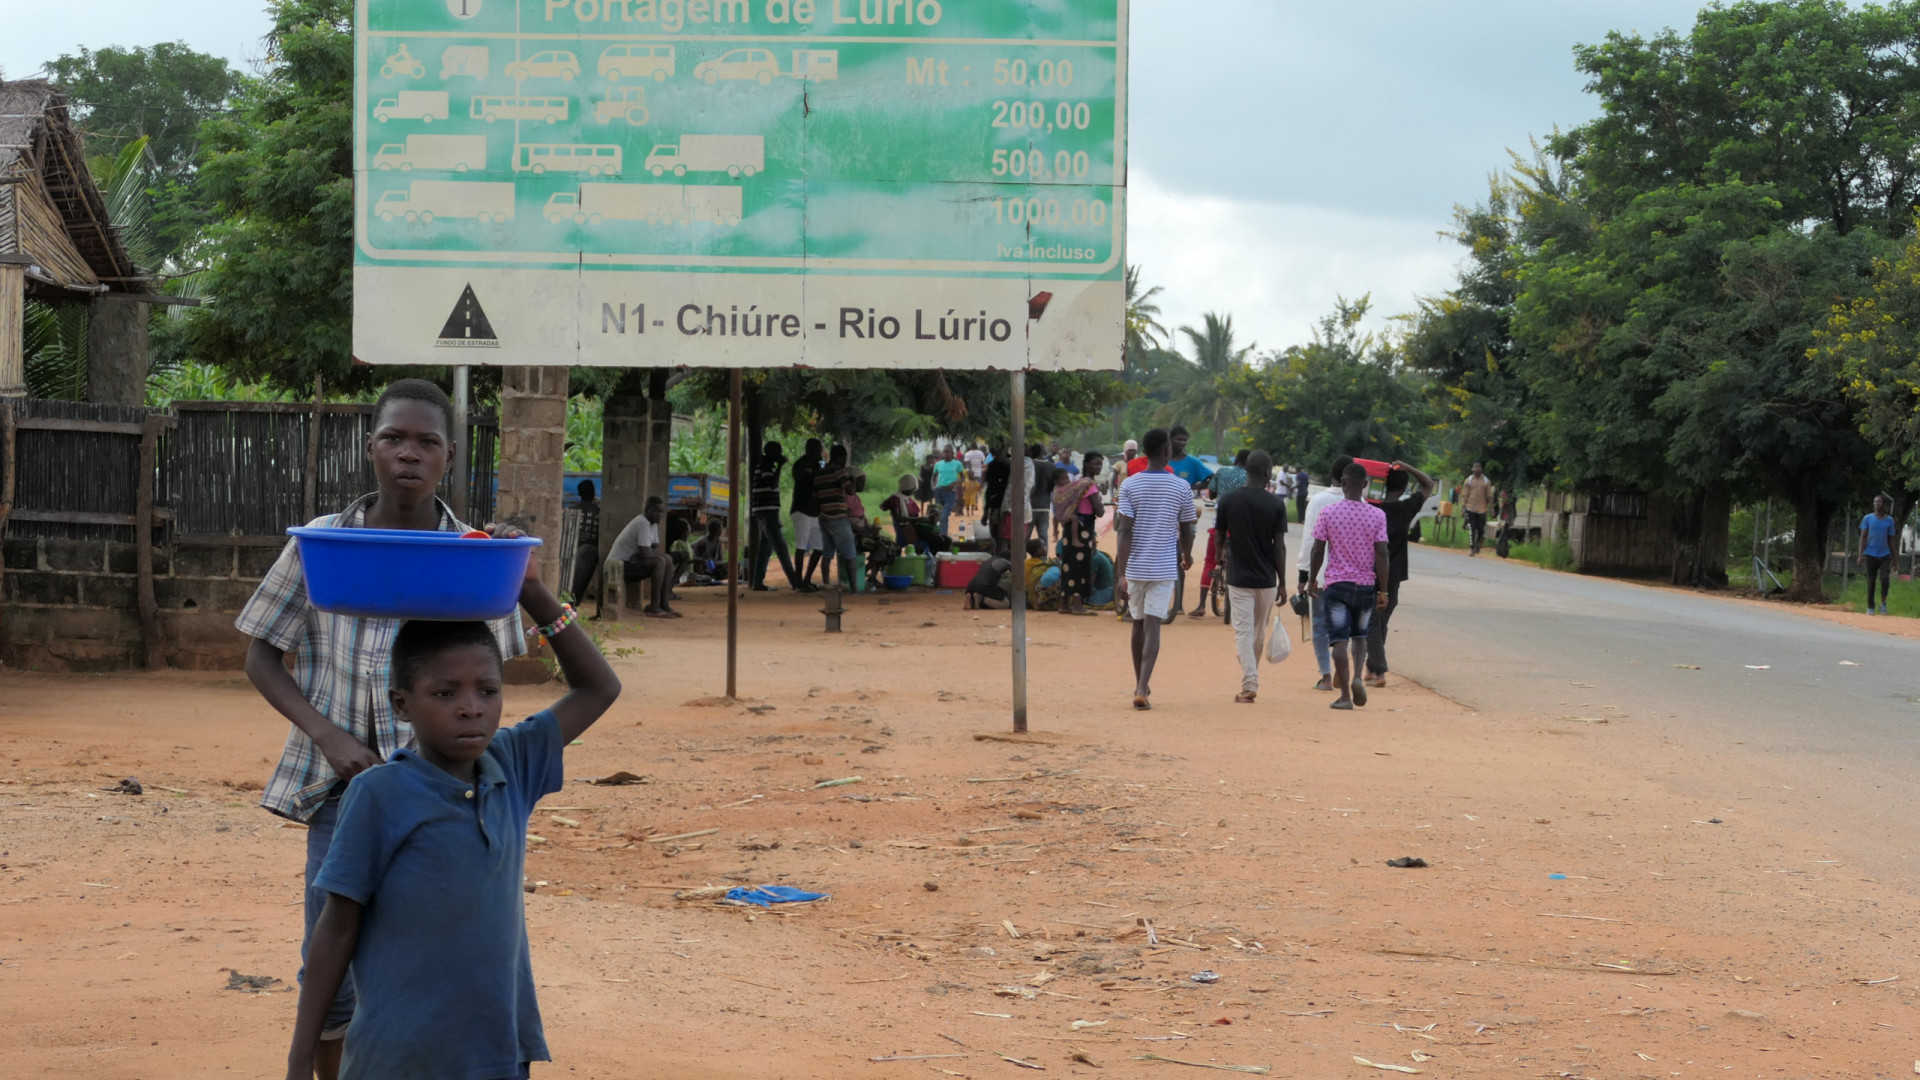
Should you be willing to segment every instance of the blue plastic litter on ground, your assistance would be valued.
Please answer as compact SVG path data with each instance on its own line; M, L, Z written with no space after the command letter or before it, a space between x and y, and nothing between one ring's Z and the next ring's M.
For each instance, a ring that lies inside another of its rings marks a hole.
M1549 874L1550 880L1567 880L1569 876L1559 873Z
M828 898L830 894L807 892L790 886L764 886L760 887L734 887L726 893L726 900L765 907L785 903L804 903Z

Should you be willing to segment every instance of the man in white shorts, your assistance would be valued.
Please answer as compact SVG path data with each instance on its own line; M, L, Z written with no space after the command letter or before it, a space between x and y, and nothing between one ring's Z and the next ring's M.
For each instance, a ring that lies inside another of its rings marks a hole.
M1150 679L1159 653L1161 625L1171 614L1179 571L1191 567L1197 517L1190 483L1166 471L1171 449L1168 431L1156 428L1147 432L1143 439L1148 466L1123 484L1116 507L1115 527L1118 538L1116 600L1126 604L1133 621L1131 648L1137 680L1133 701L1135 709L1150 709Z
M831 560L823 561L824 543L819 521L819 509L813 481L821 466L823 445L819 439L813 438L807 441L804 451L792 465L793 492L790 504L790 519L794 534L794 559L800 575L800 589L810 587L812 574L816 568L820 570L822 585L830 584Z

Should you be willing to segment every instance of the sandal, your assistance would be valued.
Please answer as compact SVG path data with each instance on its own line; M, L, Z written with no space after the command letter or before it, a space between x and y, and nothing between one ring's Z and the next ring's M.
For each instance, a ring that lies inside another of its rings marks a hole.
M1235 696L1234 701L1237 703L1254 703L1256 699L1255 693L1243 691Z
M1146 696L1140 695L1135 695L1133 699L1133 706L1136 710L1145 711L1151 708L1150 700Z

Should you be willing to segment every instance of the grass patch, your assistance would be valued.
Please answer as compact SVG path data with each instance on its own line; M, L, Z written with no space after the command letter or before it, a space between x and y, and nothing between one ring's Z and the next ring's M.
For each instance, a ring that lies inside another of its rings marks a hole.
M1903 581L1896 577L1892 582L1887 601L1889 615L1920 618L1920 582ZM1865 593L1866 583L1864 575L1854 574L1843 593L1839 587L1840 579L1832 575L1828 579L1828 595L1835 598L1834 602L1856 612L1864 611L1866 603Z
M1549 543L1524 543L1512 545L1509 555L1514 559L1531 563L1546 569L1558 571L1572 571L1574 564L1569 543L1562 538Z

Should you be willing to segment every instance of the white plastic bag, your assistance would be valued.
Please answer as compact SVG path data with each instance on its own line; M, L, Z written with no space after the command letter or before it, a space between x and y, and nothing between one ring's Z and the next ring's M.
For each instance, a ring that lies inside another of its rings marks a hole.
M1292 653L1292 644L1286 629L1284 616L1289 609L1284 605L1276 605L1274 616L1269 630L1266 657L1269 663L1277 664L1286 660Z

